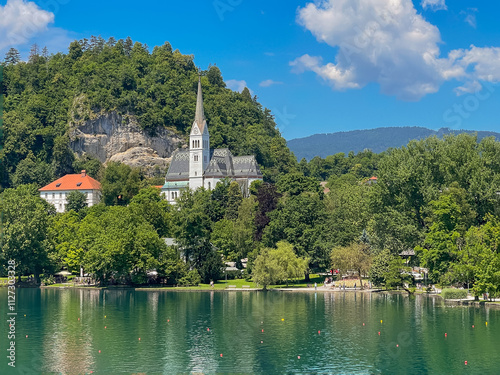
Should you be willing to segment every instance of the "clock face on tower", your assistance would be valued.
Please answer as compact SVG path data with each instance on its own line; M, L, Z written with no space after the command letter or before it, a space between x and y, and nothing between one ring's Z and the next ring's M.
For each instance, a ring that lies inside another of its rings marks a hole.
M194 132L193 130L194 134L198 134L199 133L198 128L195 127Z

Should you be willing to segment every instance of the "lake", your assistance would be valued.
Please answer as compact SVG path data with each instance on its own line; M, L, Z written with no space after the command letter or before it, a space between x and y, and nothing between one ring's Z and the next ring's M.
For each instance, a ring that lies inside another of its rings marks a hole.
M347 292L225 292L219 291L199 292L71 289L17 289L16 348L16 370L9 368L4 354L0 368L2 374L60 373L69 374L93 373L98 374L144 373L151 374L203 373L310 374L498 374L500 370L500 310L480 308L444 306L442 300L424 295L413 298L398 294ZM7 289L0 288L0 312L7 322ZM10 342L7 337L8 323L3 323L1 340L3 352L8 352Z

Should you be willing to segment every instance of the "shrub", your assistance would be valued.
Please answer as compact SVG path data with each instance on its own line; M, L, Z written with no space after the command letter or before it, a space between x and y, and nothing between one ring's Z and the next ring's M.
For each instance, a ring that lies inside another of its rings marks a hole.
M55 280L54 276L51 275L47 277L44 277L41 281L43 285L51 285L55 284Z
M242 271L238 270L230 270L225 272L226 275L228 280L239 279L243 278L242 277Z
M444 299L463 299L467 298L467 290L463 289L456 289L448 288L442 290L441 295Z
M197 270L191 270L185 276L180 279L179 280L178 285L181 286L196 286L201 282L201 278Z

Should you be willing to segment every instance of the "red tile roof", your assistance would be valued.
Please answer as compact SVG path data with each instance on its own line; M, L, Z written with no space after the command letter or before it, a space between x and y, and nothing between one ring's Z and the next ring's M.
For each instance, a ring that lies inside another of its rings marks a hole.
M68 174L49 184L38 190L41 191L53 191L76 190L101 190L101 184L96 180L89 176L85 174L81 173L82 174ZM81 183L81 185L77 186L78 183Z

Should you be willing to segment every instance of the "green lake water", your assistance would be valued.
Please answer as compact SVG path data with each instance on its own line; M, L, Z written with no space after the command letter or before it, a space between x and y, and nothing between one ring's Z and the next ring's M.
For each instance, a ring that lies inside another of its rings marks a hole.
M226 292L216 291L200 292L52 289L16 289L16 369L9 368L6 354L9 348L7 314L7 289L0 287L0 312L3 318L1 341L3 353L0 374L26 374L49 373L78 374L125 374L134 373L157 374L197 373L204 374L227 373L272 374L500 374L500 310L481 308L444 306L442 300L426 296L408 297L404 295L330 292Z

